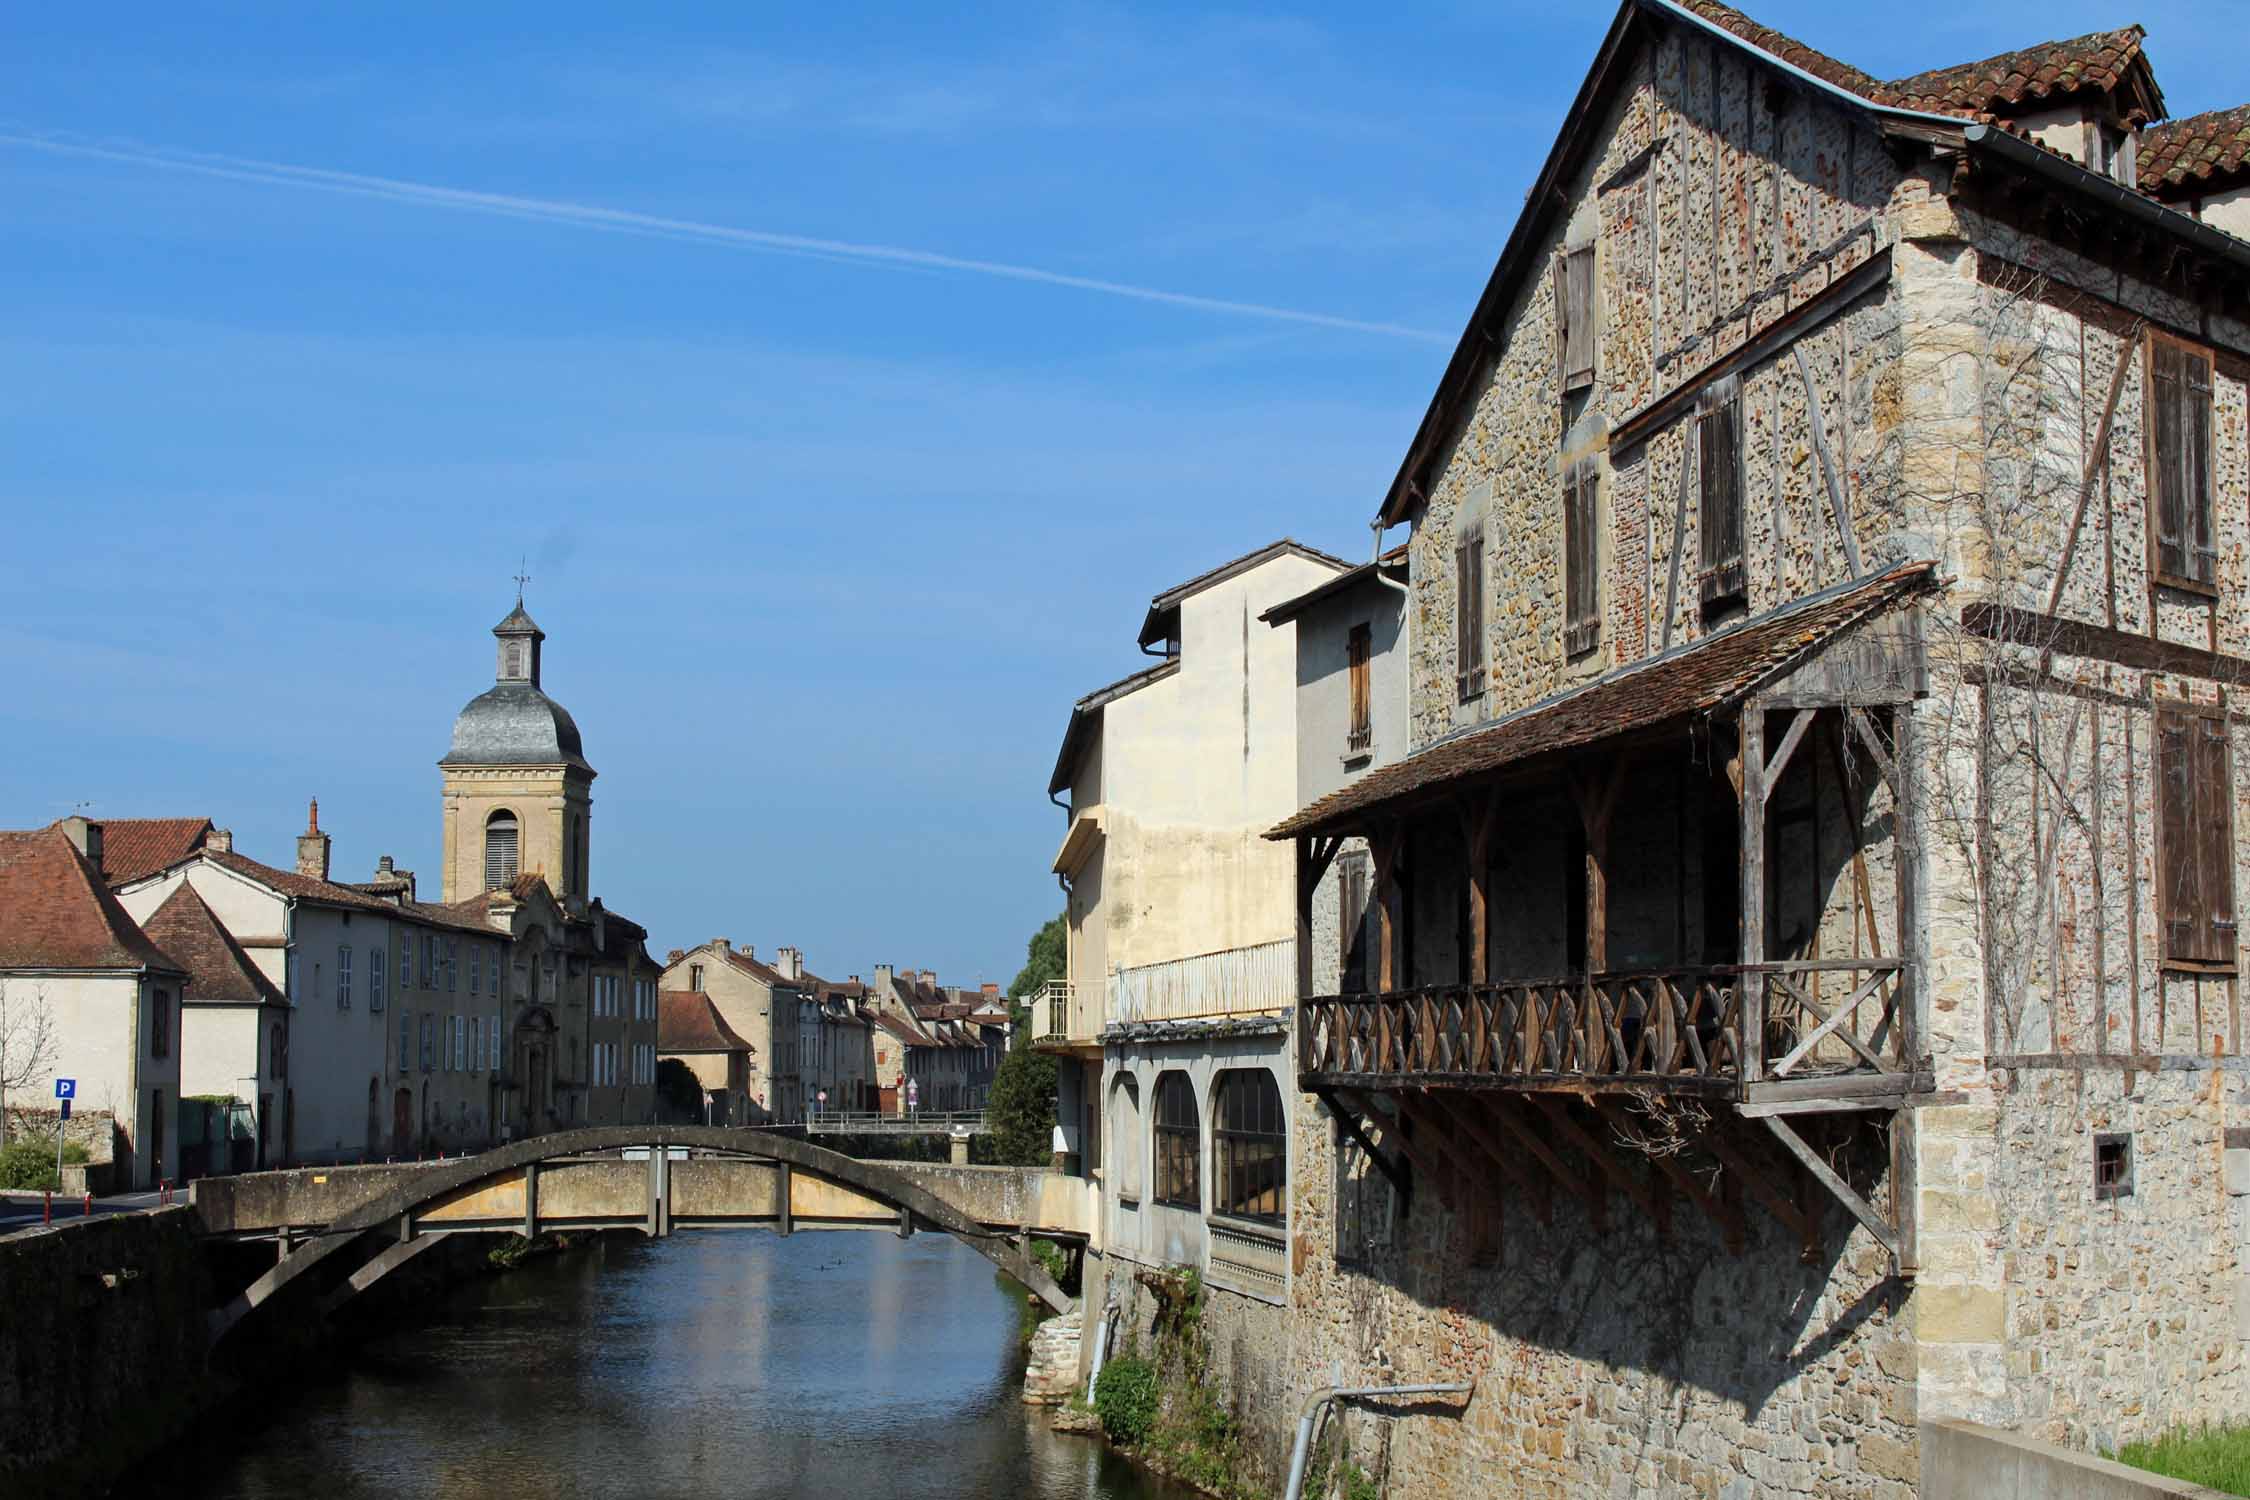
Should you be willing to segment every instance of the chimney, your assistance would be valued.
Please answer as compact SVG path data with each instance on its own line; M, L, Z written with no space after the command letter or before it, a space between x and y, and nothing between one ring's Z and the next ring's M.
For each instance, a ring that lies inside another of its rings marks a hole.
M708 946L716 953L722 956L732 952L731 940L724 937L716 937L710 941Z
M667 965L676 964L685 958L685 950L674 948L667 953Z
M794 981L803 978L803 968L801 951L793 947L785 946L779 949L777 955L777 968L784 977Z
M756 960L755 946L751 944L745 944L740 947L739 951L744 957L754 961Z
M104 856L102 824L74 815L63 820L60 826L73 845L98 872L102 868Z
M987 981L982 983L980 987L980 993L986 998L998 998L1001 992L1000 987L996 982Z
M307 831L297 839L296 873L309 878L325 881L329 876L331 840L318 829L318 807L316 798L310 801Z
M874 967L874 984L877 990L887 995L891 990L895 972L891 964L879 964Z
M233 852L233 837L230 829L213 828L207 834L205 840L205 848L217 852Z

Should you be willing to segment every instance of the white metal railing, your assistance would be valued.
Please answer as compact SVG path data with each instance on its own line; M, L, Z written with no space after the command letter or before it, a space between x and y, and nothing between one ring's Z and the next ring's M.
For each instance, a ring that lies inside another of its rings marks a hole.
M1061 1041L1070 1038L1071 1014L1074 997L1074 985L1068 980L1050 980L1032 999L1032 1019L1037 1032L1036 1041Z
M1294 939L1283 940L1119 970L1111 976L1108 1021L1125 1024L1282 1010L1294 1003L1296 986L1296 951Z

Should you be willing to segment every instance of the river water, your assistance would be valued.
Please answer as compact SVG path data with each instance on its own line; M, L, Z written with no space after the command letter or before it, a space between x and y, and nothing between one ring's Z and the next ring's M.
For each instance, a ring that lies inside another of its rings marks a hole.
M1186 1493L1152 1479L1087 1438L1054 1434L1019 1400L1023 1299L980 1257L944 1235L689 1232L656 1242L622 1234L455 1288L426 1322L355 1350L338 1378L304 1387L204 1473L176 1476L198 1500L345 1500L349 1497L796 1496L883 1500L976 1495L1031 1500L1178 1500Z

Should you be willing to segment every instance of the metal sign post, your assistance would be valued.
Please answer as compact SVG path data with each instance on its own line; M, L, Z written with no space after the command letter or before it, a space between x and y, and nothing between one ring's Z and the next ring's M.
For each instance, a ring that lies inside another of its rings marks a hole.
M60 1119L58 1123L56 1147L56 1176L57 1186L61 1186L64 1148L66 1132L64 1128L70 1116L72 1102L75 1096L75 1080L57 1077L54 1081L54 1095L59 1103Z

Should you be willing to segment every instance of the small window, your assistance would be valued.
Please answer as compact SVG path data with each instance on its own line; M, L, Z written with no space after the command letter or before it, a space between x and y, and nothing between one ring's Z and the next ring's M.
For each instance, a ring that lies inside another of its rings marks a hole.
M386 1004L385 988L385 975L386 953L384 948L377 946L369 950L369 1008L371 1012L381 1012Z
M153 1058L169 1057L171 1049L171 997L167 990L159 988L152 991L150 1014L150 1053Z
M1156 1087L1154 1104L1155 1196L1156 1202L1201 1213L1202 1207L1200 1183L1200 1126L1193 1087L1184 1071L1175 1070L1162 1074Z
M339 946L336 1000L338 1010L347 1010L351 1008L352 977L352 949L348 946Z
M1706 615L1743 603L1746 587L1743 535L1742 417L1739 384L1729 379L1707 397L1696 425L1699 443L1700 597Z
M1228 1069L1219 1074L1215 1106L1214 1155L1214 1212L1280 1224L1286 1212L1286 1120L1280 1093L1271 1073L1263 1069Z
M2156 709L2159 899L2166 962L2195 966L2232 966L2236 956L2232 895L2233 863L2228 727L2217 711L2175 705Z
M1485 532L1481 520L1468 525L1460 534L1455 549L1456 568L1457 686L1459 701L1466 703L1481 697L1485 690Z
M1371 661L1372 649L1371 626L1365 622L1350 627L1347 645L1349 704L1349 721L1346 750L1347 756L1359 756L1370 752L1372 744L1371 698Z
M1561 256L1557 265L1557 339L1561 389L1567 393L1593 383L1596 359L1596 323L1594 303L1595 246L1590 244Z
M487 889L499 889L513 883L519 871L519 826L512 812L498 811L488 818L485 831L485 885Z
M1565 651L1570 656L1590 650L1598 642L1601 608L1598 583L1597 484L1594 466L1588 461L1582 461L1567 468L1563 478L1563 505L1565 564Z
M1395 1219L1395 1197L1391 1181L1368 1152L1339 1122L1334 1133L1337 1175L1334 1259L1341 1265L1368 1266L1377 1251L1391 1246Z
M2104 1133L2094 1135L2094 1194L2096 1201L2132 1197L2134 1190L2134 1174L2132 1140L2130 1133Z
M2209 593L2215 591L2217 555L2213 532L2212 479L2212 359L2207 351L2152 332L2149 336L2149 375L2151 390L2149 481L2155 557L2152 567L2158 583Z
M420 1017L419 1034L419 1061L421 1070L426 1073L434 1070L436 1060L434 1016L426 1014Z
M702 991L704 987L704 967L700 964L690 965L690 990L698 992Z

